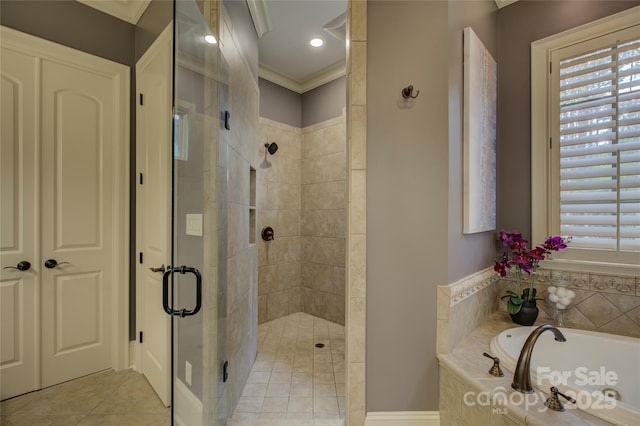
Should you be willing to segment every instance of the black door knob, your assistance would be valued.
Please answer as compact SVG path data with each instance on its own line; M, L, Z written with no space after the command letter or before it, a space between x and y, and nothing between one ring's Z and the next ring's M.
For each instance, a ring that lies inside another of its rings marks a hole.
M60 265L65 264L69 264L69 262L58 262L54 259L48 259L44 262L44 266L49 269L53 269Z
M20 261L15 267L13 266L9 266L2 268L5 269L16 269L22 271L26 271L30 269L32 267L31 266L30 262L26 261Z

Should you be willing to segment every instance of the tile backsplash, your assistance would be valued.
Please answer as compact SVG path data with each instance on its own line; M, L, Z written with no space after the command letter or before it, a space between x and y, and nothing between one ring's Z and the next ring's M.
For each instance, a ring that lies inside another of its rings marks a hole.
M437 293L437 354L449 353L456 345L499 308L499 294L501 287L496 285L497 279L496 275L490 267L451 284L438 286Z
M568 288L574 291L576 295L572 302L563 313L564 326L599 331L634 337L640 337L640 281L638 277L609 275L577 271L540 269L538 272L535 285L542 297L546 298L548 286L553 284L557 280L566 281ZM552 318L557 318L556 309L545 300L539 302L539 308Z
M640 277L592 273L579 271L540 269L534 279L539 296L546 299L548 286L562 280L576 295L572 302L563 312L563 325L567 327L597 331L640 338ZM438 286L437 321L438 325L437 350L439 354L450 352L467 335L497 310L506 310L506 302L500 299L507 289L517 290L514 277L499 278L491 267L448 285ZM558 316L556 309L546 300L538 301L541 318L547 318L552 323L556 323Z

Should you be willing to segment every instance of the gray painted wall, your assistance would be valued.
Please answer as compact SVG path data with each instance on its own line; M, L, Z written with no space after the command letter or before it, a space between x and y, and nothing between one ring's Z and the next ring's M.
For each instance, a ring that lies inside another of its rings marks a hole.
M463 68L463 28L470 26L490 52L495 60L498 61L498 8L492 0L484 1L459 1L449 2L449 174L449 202L448 265L448 283L452 283L462 278L492 265L495 249L495 231L463 235Z
M306 127L315 124L334 118L341 116L346 103L346 77L341 77L330 82L302 94L302 127Z
M264 79L259 78L260 96L260 116L269 119L300 128L309 126L341 116L346 103L346 77L341 77L307 92L302 95Z
M76 1L24 1L2 0L0 4L0 24L51 41L127 65L134 65L134 60L133 48L134 44L134 25L113 17Z
M173 2L164 0L153 0L138 21L135 27L135 46L134 50L135 60L137 62L160 34L173 19Z
M466 236L462 234L462 121L462 27L471 26L498 61L498 228L518 228L527 235L530 231L530 42L637 5L638 1L583 2L569 1L521 1L498 11L492 2L420 2L369 2L368 21L368 180L367 205L369 230L367 248L367 412L438 410L437 365L435 358L435 294L437 284L450 283L490 265L495 251L494 232ZM422 92L411 109L398 109L399 91L409 83ZM441 89L447 85L449 98ZM422 35L412 28L424 28ZM446 262L448 266L446 273L441 266Z
M436 286L447 282L448 210L448 65L449 55L447 14L449 4L445 1L376 1L368 3L367 96L367 328L366 338L367 362L366 379L367 411L411 411L438 410L438 365L435 354L436 336ZM402 108L401 89L410 84L421 92L411 108Z
M292 91L265 79L259 77L260 103L259 116L298 128L302 128L302 96L298 93Z
M499 48L501 60L498 64L498 125L497 134L498 224L499 228L511 229L518 228L524 236L531 236L531 210L530 101L530 43L534 41L624 10L639 5L640 1L589 1L520 1L500 10L500 33Z

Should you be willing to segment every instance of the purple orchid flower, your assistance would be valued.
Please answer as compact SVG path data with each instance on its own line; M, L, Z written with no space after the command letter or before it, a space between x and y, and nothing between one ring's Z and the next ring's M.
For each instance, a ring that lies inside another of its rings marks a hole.
M564 238L560 236L551 236L546 239L544 243L530 250L527 249L528 240L523 239L521 234L518 230L509 231L501 230L499 233L499 238L502 244L509 249L502 253L501 259L495 261L494 270L502 276L506 276L507 270L514 266L520 272L525 271L528 275L539 266L539 262L545 259L546 256L551 254L552 251L558 251L566 248L571 238Z
M505 230L499 232L499 237L502 242L504 246L509 248L512 250L525 249L528 241L523 239L521 234L517 230L511 231L503 231Z
M567 242L569 241L565 241L565 239L560 236L558 236L548 237L543 246L543 247L548 250L553 251L558 251L561 249L567 248Z

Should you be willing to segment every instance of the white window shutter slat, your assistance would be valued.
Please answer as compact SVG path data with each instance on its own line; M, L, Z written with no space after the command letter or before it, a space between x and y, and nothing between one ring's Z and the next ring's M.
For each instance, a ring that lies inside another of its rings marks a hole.
M562 235L573 236L572 247L596 250L640 251L640 39L634 39L607 46L601 46L585 52L557 56L558 88L558 120L560 144L558 151L559 204L560 228Z

